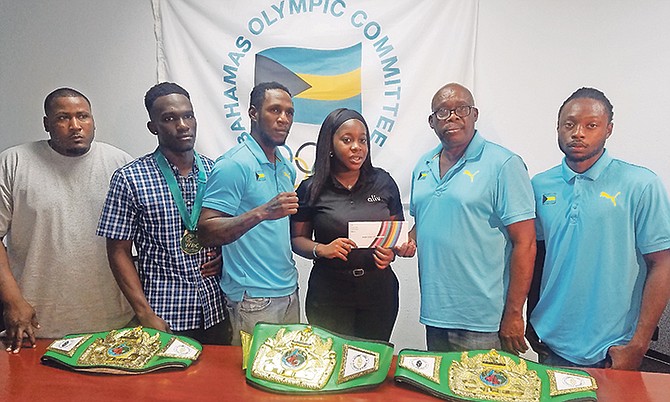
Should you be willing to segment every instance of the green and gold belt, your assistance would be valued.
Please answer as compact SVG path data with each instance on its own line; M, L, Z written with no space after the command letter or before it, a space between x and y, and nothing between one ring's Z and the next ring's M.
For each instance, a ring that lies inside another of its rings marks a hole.
M260 323L255 326L253 335L243 335L243 366L246 370L246 381L256 387L273 392L298 394L303 393L316 393L343 392L358 389L375 387L385 380L392 361L394 349L391 343L351 338L340 336L320 328L303 324L281 325Z
M404 349L399 354L394 378L396 382L407 383L439 398L452 401L545 402L574 401L596 401L596 381L586 372L581 370L558 368L531 362L505 352L479 350L475 351L443 353Z
M191 365L199 356L203 347L196 341L187 337L173 335L150 328L144 328L140 326L90 334L75 334L53 341L48 347L46 352L41 358L43 362L62 365L74 370L118 374L139 374L165 368L185 368Z

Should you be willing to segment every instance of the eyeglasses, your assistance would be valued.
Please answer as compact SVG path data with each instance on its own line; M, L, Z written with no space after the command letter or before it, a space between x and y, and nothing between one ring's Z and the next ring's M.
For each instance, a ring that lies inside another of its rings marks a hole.
M461 118L466 117L470 115L473 109L477 109L474 106L464 105L463 106L459 106L455 109L451 109L441 108L432 113L439 120L444 120L448 119L453 112L457 116Z

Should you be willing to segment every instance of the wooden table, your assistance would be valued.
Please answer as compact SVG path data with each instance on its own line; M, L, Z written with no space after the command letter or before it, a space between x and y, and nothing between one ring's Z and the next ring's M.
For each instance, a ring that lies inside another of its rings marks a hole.
M411 388L396 385L392 379L393 367L387 380L379 387L372 391L324 395L308 395L296 396L271 394L246 385L241 365L241 348L229 346L205 346L199 360L186 370L166 370L140 375L114 375L79 373L43 365L39 361L49 341L40 339L36 349L22 349L18 355L0 352L0 401L153 401L261 401L394 401L439 401L439 399L418 392ZM593 369L588 369L599 385L598 399L605 402L628 401L642 402L647 401L670 401L670 374Z

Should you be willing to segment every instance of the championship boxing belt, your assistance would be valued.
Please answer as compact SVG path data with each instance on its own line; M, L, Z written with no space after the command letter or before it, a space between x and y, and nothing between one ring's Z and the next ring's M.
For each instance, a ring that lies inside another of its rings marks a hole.
M118 374L140 374L164 368L185 368L191 365L199 356L203 347L196 341L187 337L173 335L153 329L140 327L128 328L90 334L75 334L53 341L48 347L46 352L41 358L43 362L48 364L55 363L77 371L82 371Z
M296 394L340 392L358 389L375 387L385 380L392 361L394 349L391 343L343 337L317 327L304 324L287 324L283 325L259 323L255 326L253 336L243 336L243 364L246 368L246 381L251 385L271 392Z
M583 370L558 368L535 363L505 352L479 350L475 351L442 353L405 349L399 352L394 380L397 382L410 384L436 397L451 401L557 402L562 401L597 401L596 394L597 385L595 379Z

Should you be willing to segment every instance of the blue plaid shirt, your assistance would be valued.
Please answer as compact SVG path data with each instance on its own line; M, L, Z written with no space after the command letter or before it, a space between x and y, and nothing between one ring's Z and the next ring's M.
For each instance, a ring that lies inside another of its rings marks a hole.
M133 241L138 253L138 272L147 300L156 314L165 320L175 332L200 328L204 318L204 328L208 328L224 320L224 310L223 293L219 285L220 275L204 278L200 273L200 266L207 261L207 247L195 255L187 255L180 249L180 239L186 229L164 178L152 154L148 154L133 161L116 171L112 177L110 187L98 226L97 235L111 239ZM185 177L180 176L177 168L168 162L175 175L187 207L190 213L196 195L198 170L195 161L191 172ZM214 162L201 155L208 177Z

